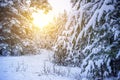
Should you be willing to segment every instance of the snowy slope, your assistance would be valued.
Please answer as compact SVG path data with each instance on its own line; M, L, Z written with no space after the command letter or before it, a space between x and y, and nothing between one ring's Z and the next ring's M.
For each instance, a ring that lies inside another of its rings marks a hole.
M42 50L41 49L41 54L39 55L28 56L14 57L0 57L0 80L76 80L80 79L81 80L78 76L79 76L78 68L72 68L60 66L54 65L55 64L51 63L51 60L53 53L52 51Z

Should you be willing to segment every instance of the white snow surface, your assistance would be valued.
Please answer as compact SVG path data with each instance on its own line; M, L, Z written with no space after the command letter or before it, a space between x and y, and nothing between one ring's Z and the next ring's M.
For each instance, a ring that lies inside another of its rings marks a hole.
M79 78L79 68L66 67L62 66L58 66L52 63L52 58L53 52L51 51L42 49L40 54L38 55L21 56L13 57L0 57L0 80L79 80L77 79L81 80L83 80Z

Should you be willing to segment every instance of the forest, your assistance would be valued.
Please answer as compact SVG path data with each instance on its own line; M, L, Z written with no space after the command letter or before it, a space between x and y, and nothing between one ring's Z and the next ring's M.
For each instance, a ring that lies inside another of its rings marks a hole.
M0 80L120 80L120 0L0 0Z

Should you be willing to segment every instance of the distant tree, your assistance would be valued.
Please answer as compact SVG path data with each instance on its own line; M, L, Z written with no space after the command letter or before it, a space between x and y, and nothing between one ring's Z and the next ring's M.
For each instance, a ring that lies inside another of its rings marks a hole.
M67 21L68 15L66 11L64 11L64 12L59 14L58 17L54 17L53 22L50 23L47 29L49 29L48 31L49 36L51 37L52 41L51 43L53 47L57 41L57 38L61 36L62 32L65 29L65 25ZM49 29L50 28L50 29Z

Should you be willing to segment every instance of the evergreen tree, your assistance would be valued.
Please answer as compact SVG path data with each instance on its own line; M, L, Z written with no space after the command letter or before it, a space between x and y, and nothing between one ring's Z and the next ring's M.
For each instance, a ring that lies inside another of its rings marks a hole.
M35 43L33 39L34 37L32 33L34 31L33 28L34 30L34 25L32 23L32 13L40 9L43 9L45 12L46 14L51 8L49 4L48 4L47 0L1 0L0 3L0 54L3 55L19 55L29 53L35 53L37 48L36 46L35 48Z
M71 0L72 4L73 2L73 7L70 15L65 26L65 30L64 30L62 35L64 36L59 41L59 37L56 43L58 43L56 45L61 47L56 47L55 57L55 61L59 63L64 65L79 66L81 69L81 76L92 77L95 79L96 78L100 78L102 79L106 77L115 76L113 77L119 76L116 74L120 73L120 63L119 65L120 59L120 21L119 23L120 17L120 13L119 9L120 5L119 6L120 2L119 0Z

